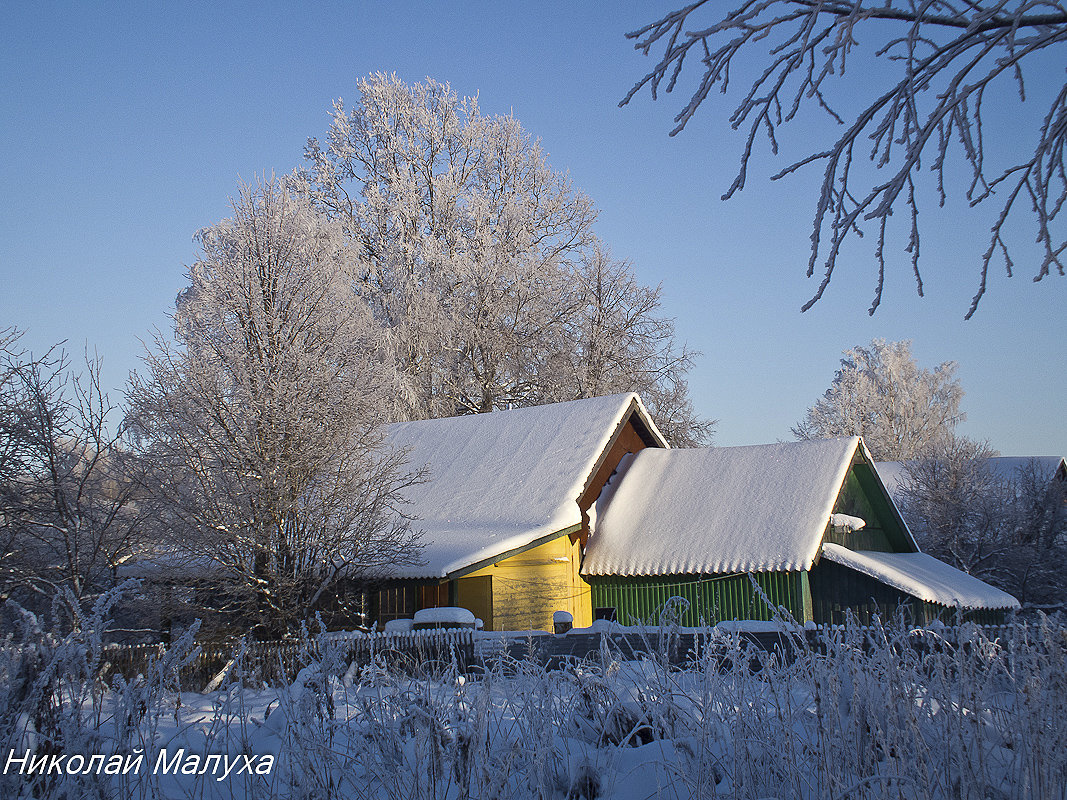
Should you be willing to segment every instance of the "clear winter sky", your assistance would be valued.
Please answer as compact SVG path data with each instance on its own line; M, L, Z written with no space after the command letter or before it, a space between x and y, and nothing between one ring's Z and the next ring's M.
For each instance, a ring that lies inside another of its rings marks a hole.
M1016 277L1009 280L998 265L976 317L962 320L977 285L989 216L968 209L957 191L944 211L923 194L925 300L916 297L902 230L891 240L883 305L872 319L866 313L876 282L870 238L846 250L826 297L807 313L798 311L818 285L804 276L819 167L775 185L766 178L813 143L812 132L836 135L835 127L807 119L782 131L783 155L774 158L762 143L745 191L727 204L719 199L734 177L743 137L726 122L733 105L716 94L681 136L666 136L690 85L653 103L646 92L622 110L616 104L651 65L623 36L681 2L661 3L571 2L111 3L6 3L0 25L0 325L24 328L35 351L62 339L77 356L87 344L105 359L105 381L120 394L128 372L138 368L142 343L154 328L170 329L167 315L197 253L193 233L225 216L239 180L297 167L306 138L326 133L333 98L356 101L355 79L375 71L395 72L410 83L430 76L467 95L478 94L483 113L512 113L601 210L596 230L618 257L630 259L643 282L663 285L664 312L676 318L679 335L704 354L689 378L697 410L718 420L717 445L755 444L790 438L790 428L829 385L843 349L877 338L912 339L920 364L957 360L968 420L961 430L1008 454L1067 455L1065 325L1066 280L1055 275L1037 284L1033 228L1021 227L1012 234L1019 246ZM1031 100L1064 80L1062 52L1031 74ZM1021 107L1014 101L998 119L1010 144L1018 118L1044 112L1036 101ZM878 85L881 73L853 59L858 85Z

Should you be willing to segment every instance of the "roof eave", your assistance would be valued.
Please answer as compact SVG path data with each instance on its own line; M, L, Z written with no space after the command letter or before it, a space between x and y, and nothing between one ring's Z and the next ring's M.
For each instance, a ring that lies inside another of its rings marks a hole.
M509 558L523 553L561 537L578 532L582 526L578 523L539 537L526 544L480 560L468 565L449 572L442 576L445 580L453 580L464 577L484 568L491 566Z

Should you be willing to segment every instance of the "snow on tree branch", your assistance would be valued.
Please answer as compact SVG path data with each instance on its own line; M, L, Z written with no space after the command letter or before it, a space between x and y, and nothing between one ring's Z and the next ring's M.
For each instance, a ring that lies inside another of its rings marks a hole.
M678 442L706 440L712 426L694 414L684 379L696 353L674 343L674 321L661 315L658 290L639 285L628 263L614 261L592 232L597 212L591 200L548 164L547 154L513 117L483 115L475 97L460 97L447 85L431 79L410 86L393 75L377 74L358 81L359 99L351 105L335 101L332 124L324 140L310 139L305 150L306 165L293 182L311 197L316 209L342 227L363 265L354 276L355 291L372 310L399 380L391 413L394 419L432 418L539 404L623 391L641 391L666 433Z
M146 373L134 377L130 393L130 418L145 454L156 467L152 488L171 524L163 558L223 577L231 598L265 631L283 632L306 620L319 596L341 577L373 576L389 565L418 562L418 538L405 514L401 491L423 477L405 466L403 453L386 448L380 428L390 401L391 375L378 356L380 335L367 308L351 290L359 265L345 245L343 230L273 181L245 188L231 217L199 233L203 256L189 269L190 285L179 297L175 317L176 347L160 338L145 358Z
M964 392L956 376L957 364L948 361L931 370L920 368L911 353L911 341L891 342L875 338L868 346L858 346L846 351L830 387L791 431L798 440L857 435L862 437L876 461L894 461L923 457L951 437L957 424L966 417L959 409Z
M1044 51L1061 53L1067 41L1067 8L1061 2L942 0L888 0L877 5L855 0L748 0L710 25L694 25L701 13L721 14L700 0L626 35L645 56L661 47L658 63L623 97L623 106L647 85L653 97L676 88L688 59L699 61L700 82L677 116L671 136L681 132L714 88L724 94L730 89L731 71L753 55L763 64L730 116L731 126L747 130L738 173L722 199L744 188L755 141L763 135L777 154L781 127L812 103L845 128L840 136L772 176L775 181L817 161L825 166L812 228L808 276L823 272L819 286L802 311L821 299L833 276L843 243L872 224L876 229L875 257L878 271L871 315L882 301L887 227L894 208L906 208L910 228L907 246L919 296L924 292L919 265L920 233L915 183L926 157L942 206L947 196L946 166L950 155L960 155L970 174L964 193L971 206L987 202L1000 204L980 265L979 286L965 317L971 318L986 291L989 267L999 255L1009 276L1015 267L1005 232L1009 219L1032 213L1043 255L1034 280L1064 271L1065 238L1058 217L1067 197L1064 155L1067 144L1067 83L1054 97L1036 130L1022 131L1010 145L1019 158L1008 166L990 167L986 106L997 106L1012 82L1021 99L1026 99L1023 69ZM859 55L863 38L871 55L892 64L896 82L880 93L867 95L856 113L839 112L827 97L834 79L840 80ZM858 167L865 160L875 166L873 174Z

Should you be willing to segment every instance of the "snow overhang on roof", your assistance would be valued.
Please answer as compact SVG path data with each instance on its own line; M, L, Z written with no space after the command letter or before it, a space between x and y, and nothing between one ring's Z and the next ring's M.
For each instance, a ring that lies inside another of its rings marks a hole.
M597 524L589 539L582 575L621 575L705 574L809 569L814 560L836 500L857 451L865 452L858 437L755 446L678 450L643 450L623 462L597 507Z
M887 553L868 551L854 551L833 543L825 543L821 555L833 562L854 570L920 599L950 607L997 609L1019 608L1020 604L1015 597L924 553Z
M630 393L476 415L399 423L386 426L387 444L407 451L408 468L428 467L428 481L405 491L406 512L415 517L411 528L422 532L424 565L397 568L393 576L445 578L467 568L530 546L582 523L578 500L593 472L630 414L637 415L639 427L659 445L668 446L636 394Z

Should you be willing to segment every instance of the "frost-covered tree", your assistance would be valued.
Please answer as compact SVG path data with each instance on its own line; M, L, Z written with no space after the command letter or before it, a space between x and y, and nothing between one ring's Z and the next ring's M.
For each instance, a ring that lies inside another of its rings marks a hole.
M900 492L901 511L913 533L917 536L924 550L968 573L1003 584L1003 574L1004 554L1010 543L1005 533L1009 515L1005 500L1005 487L1000 477L992 468L988 459L998 454L986 444L962 437L950 436L941 442L935 453L928 453L926 457L905 462Z
M356 276L356 287L386 331L403 384L396 416L413 418L445 416L527 404L538 383L537 366L565 344L560 337L574 301L568 282L571 263L591 239L595 212L589 199L573 188L566 176L549 168L542 150L512 117L485 117L474 98L459 98L449 86L432 80L409 86L394 76L377 74L358 81L360 100L349 109L338 99L326 141L308 140L304 176L314 203L360 243L364 269Z
M0 334L0 533L3 543L0 564L2 598L14 597L25 606L41 609L59 599L64 615L63 624L76 626L100 593L114 586L116 567L131 555L145 536L144 512L134 495L140 464L125 446L125 427L114 420L116 408L100 385L100 359L87 357L85 371L75 373L66 354L55 348L36 358L18 346L19 332L10 330Z
M675 347L673 321L660 315L658 290L639 286L628 266L610 265L591 229L596 216L592 202L546 162L546 154L513 117L483 116L475 98L461 98L447 85L431 80L409 86L394 76L377 74L358 81L359 101L349 108L338 99L326 140L310 139L305 152L307 166L296 179L320 210L340 224L359 248L363 269L356 277L355 290L375 312L400 380L392 415L397 419L449 416L590 396L598 393L634 389L642 392L677 429L679 441L700 439L710 426L694 416L683 378L695 354Z
M0 528L6 540L13 530L15 501L17 497L16 480L26 469L30 439L29 430L22 400L22 382L20 378L20 369L26 362L26 352L18 345L22 334L15 328L0 329ZM0 565L12 554L10 546L4 545L0 554Z
M551 399L562 400L630 391L639 392L661 430L674 446L691 447L709 444L715 422L702 419L694 412L688 393L686 375L698 353L676 345L674 321L661 315L661 287L648 287L638 281L629 262L614 259L602 243L596 242L576 265L574 289L579 300L568 319L568 339L575 344L564 353L566 363L561 370L560 391Z
M955 362L944 362L931 371L919 366L912 355L910 341L889 342L877 338L867 346L858 346L846 351L830 387L791 431L798 440L857 435L861 436L877 461L899 461L923 457L940 446L951 437L957 424L966 417L959 409L964 392L957 379Z
M1067 488L1063 481L1052 479L1032 461L1006 475L989 459L997 454L984 443L953 436L928 457L905 462L898 501L909 528L915 533L923 550L956 567L1007 590L1025 604L1057 606L1067 602Z
M1067 5L1051 0L746 0L729 6L697 0L627 35L644 54L662 47L656 65L626 94L622 106L646 85L655 99L661 86L670 93L693 67L696 84L691 97L677 115L672 135L679 133L713 91L726 94L740 79L742 88L729 121L746 132L738 173L723 199L744 188L755 141L765 134L775 154L787 122L809 123L808 109L841 125L841 132L811 146L810 154L778 172L776 180L813 163L825 166L814 218L808 275L822 269L822 281L804 311L824 294L846 239L870 226L875 233L876 289L870 312L876 310L882 295L888 223L894 211L906 218L907 246L920 297L923 292L919 261L921 179L924 166L942 205L951 186L959 181L969 204L996 203L997 211L985 252L979 257L980 281L967 316L971 317L985 291L989 266L1000 255L1010 277L1013 265L1007 233L1010 218L1031 215L1042 254L1035 281L1057 270L1063 276L1065 246L1061 209L1067 198L1067 87L1062 68L1067 40ZM1010 110L1012 125L984 124L1006 114L1008 97L1027 98L1024 70L1031 79L1056 67L1050 93L1038 91L1033 115Z
M1067 605L1067 481L1056 478L1050 480L1048 474L1040 469L1037 460L1031 460L1016 470L1009 483L1007 494L1011 501L1011 534L1014 545L1008 556L1007 568L1013 580L1011 590L1025 603L1063 608Z
M380 362L378 332L368 311L350 291L359 274L341 227L322 218L308 203L272 181L243 190L231 217L197 234L203 255L189 270L190 285L179 296L174 317L175 345L158 336L154 350L145 357L145 373L132 379L131 416L145 453L157 468L153 491L164 504L172 525L171 557L189 559L212 576L221 597L229 599L266 634L291 631L340 578L372 575L384 565L410 562L418 557L416 537L400 512L399 493L418 477L403 470L403 454L384 448L379 426L386 415L391 387L388 371Z

